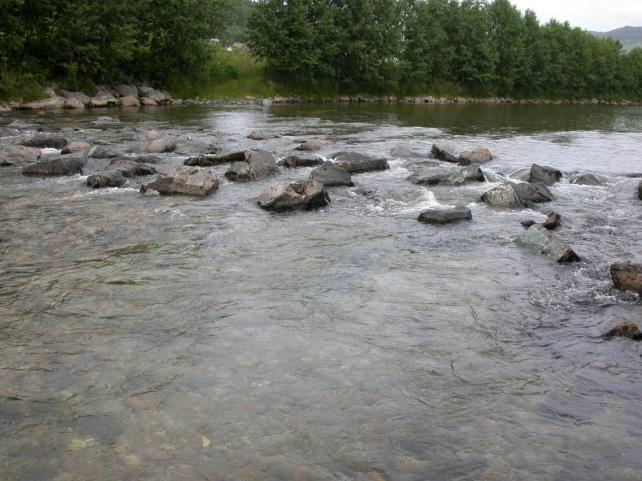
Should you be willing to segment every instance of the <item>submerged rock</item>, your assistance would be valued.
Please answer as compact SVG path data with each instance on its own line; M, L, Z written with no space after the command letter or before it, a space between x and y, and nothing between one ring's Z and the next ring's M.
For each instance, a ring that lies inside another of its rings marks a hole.
M20 165L37 161L41 155L40 149L33 147L29 147L18 145L2 145L0 148L0 166L11 166L16 164Z
M237 151L220 154L207 154L191 157L185 160L184 165L197 166L209 166L232 162L242 162L247 160L250 152L248 151Z
M310 178L319 181L326 187L339 186L353 186L354 184L349 173L344 168L340 167L332 162L326 161L319 167L311 172Z
M111 147L99 145L97 146L91 151L89 156L92 158L101 159L110 159L118 157L122 154L112 149Z
M432 167L420 169L412 173L407 179L413 183L423 185L461 185L469 181L485 182L485 178L481 169L477 166L470 166L459 170L448 170L438 167Z
M638 197L641 201L642 199L642 182L641 180L638 186Z
M307 210L326 206L329 202L329 197L327 193L324 189L324 185L313 179L303 182L296 182L280 181L273 184L263 191L259 198L258 203L262 208L275 211L289 211L299 209L303 209Z
M264 140L264 137L262 133L257 131L253 131L246 137L249 139L258 141L263 140Z
M524 220L519 223L526 229L528 229L532 226L536 224L536 221L535 221L531 219L527 219L529 220Z
M582 174L575 174L570 176L569 180L571 184L584 185L596 186L600 186L606 184L608 180L607 177L595 174L587 173Z
M96 189L98 188L115 187L120 187L125 184L126 181L122 173L117 170L109 171L100 172L90 175L87 179L87 185Z
M616 263L611 266L610 273L615 287L619 289L633 291L641 295L642 295L642 264L624 263Z
M531 207L537 203L551 202L553 199L551 192L544 186L540 184L518 183L507 183L496 187L488 191L481 196L481 201L490 206L504 208L512 208Z
M439 144L433 144L431 151L433 158L444 161L453 163L457 163L460 159L452 153L445 147Z
M424 211L419 215L418 220L423 223L436 224L445 224L457 222L464 220L472 220L472 214L469 208L462 206L458 206L453 208L435 208Z
M23 175L30 176L59 176L80 174L87 161L87 154L85 150L84 152L48 158L23 167L22 171Z
M127 159L114 159L109 163L109 168L118 171L125 177L144 176L156 174L157 170L153 166Z
M236 182L245 182L274 175L278 173L278 166L272 153L265 151L252 151L247 154L247 160L233 163L225 174L225 176L228 180Z
M330 141L322 139L314 139L316 140L311 140L300 144L295 150L302 151L315 151L320 150L331 143Z
M306 167L317 166L323 164L323 159L319 157L303 157L291 155L279 162L279 165L282 165L288 168Z
M58 135L44 134L39 134L23 140L18 144L26 147L47 148L61 149L65 147L68 143L67 139L63 137Z
M579 256L574 252L572 248L555 237L543 225L535 224L528 229L523 235L519 237L517 241L521 245L538 250L542 254L559 263L568 262L575 262L580 261Z
M389 164L385 159L372 157L364 154L349 152L340 152L333 155L336 165L344 169L349 173L363 173L373 171L380 171L389 169Z
M542 184L548 186L550 186L559 181L562 177L562 172L558 170L551 167L536 165L538 164L532 164L529 177L529 182L533 184Z
M457 162L461 165L481 164L486 163L493 160L493 156L490 150L486 148L477 148L473 150L461 153Z
M605 333L603 337L606 339L611 339L614 337L625 337L634 340L638 341L642 340L642 332L637 325L631 322L622 322L612 329Z
M147 153L162 153L171 152L175 150L176 144L173 140L164 138L162 138L153 140L147 144L146 149Z
M84 142L74 141L76 142L71 142L66 145L61 151L63 155L82 151L91 148L90 144Z
M181 195L204 196L208 195L213 192L218 188L219 182L215 174L209 169L204 169L197 167L181 167L172 174L160 176L152 182L141 187L141 192L144 193L151 189L162 195L172 195L176 194Z

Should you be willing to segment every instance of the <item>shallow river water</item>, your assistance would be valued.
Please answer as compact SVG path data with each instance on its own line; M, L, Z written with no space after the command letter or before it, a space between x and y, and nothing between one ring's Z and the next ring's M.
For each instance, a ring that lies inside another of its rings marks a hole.
M0 126L16 118L61 131L68 138L134 149L143 144L143 131L154 129L176 139L210 143L229 148L264 148L283 158L301 141L323 136L333 142L320 155L347 149L389 158L391 170L352 176L356 187L330 188L331 205L318 211L274 215L256 207L256 197L274 178L243 184L229 183L223 176L226 166L215 167L222 182L218 192L206 198L142 196L138 178L122 189L90 190L82 177L27 178L15 166L0 169L0 481L327 480L386 481L472 480L638 481L642 479L642 345L627 339L603 340L601 335L622 320L642 323L640 298L613 289L608 270L611 262L642 261L642 202L634 197L639 180L624 174L642 173L642 107L497 106L319 106L179 108L110 113L122 122L100 129L90 122L103 113L0 116ZM436 140L460 151L479 146L489 147L497 158L484 167L490 180L536 163L554 166L565 172L598 172L610 177L606 186L579 186L564 180L551 189L557 199L538 210L501 211L475 201L496 182L429 189L407 182L409 162L424 159ZM572 245L583 261L570 265L557 264L515 243L524 218L543 220L548 209L562 213L560 237ZM416 216L429 206L463 204L472 208L473 222L437 227L419 223ZM186 155L162 154L161 171L180 164ZM407 160L389 154L397 145L412 149L419 157ZM311 169L282 170L279 178L306 179ZM261 130L267 141L247 140L251 130Z

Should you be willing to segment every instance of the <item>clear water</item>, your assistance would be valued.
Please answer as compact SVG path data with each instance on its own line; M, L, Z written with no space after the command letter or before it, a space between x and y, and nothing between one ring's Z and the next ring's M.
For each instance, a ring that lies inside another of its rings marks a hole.
M109 112L123 123L100 131L90 123L98 114L21 115L19 119L59 129L70 139L107 142L119 148L141 149L144 130L156 129L178 139L211 142L232 148L262 147L284 157L302 140L323 136L334 142L320 153L350 150L390 157L391 170L354 176L355 188L330 188L331 205L320 211L275 215L256 208L256 197L274 178L246 184L229 184L222 175L219 191L205 199L141 196L137 179L125 188L94 191L84 186L84 177L26 178L14 167L0 169L0 479L9 481L144 480L356 480L360 481L489 480L642 480L642 369L640 344L623 338L605 342L600 335L621 320L642 322L640 298L612 289L607 267L615 261L642 261L642 202L634 198L638 180L621 175L642 172L642 108L632 107L490 106L317 106L224 109L178 108L127 113ZM406 182L408 161L388 155L395 146L409 147L423 159L435 140L458 150L485 145L497 155L488 172L510 172L536 163L609 175L609 184L598 187L570 185L566 180L552 188L557 200L538 211L496 211L474 201L495 183L428 189ZM523 218L542 219L549 208L563 214L560 237L571 244L584 261L561 266L513 243ZM441 228L418 223L415 217L428 206L465 203L472 208L474 221ZM280 178L307 178L310 169L282 170ZM161 171L182 163L183 157L165 153ZM269 140L258 142L244 138L252 130L261 130ZM108 161L92 161L91 170Z

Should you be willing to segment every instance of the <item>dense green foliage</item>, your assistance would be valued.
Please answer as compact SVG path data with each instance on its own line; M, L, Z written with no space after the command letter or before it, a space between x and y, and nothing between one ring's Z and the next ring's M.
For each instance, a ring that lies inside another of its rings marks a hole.
M436 94L530 97L561 97L642 98L642 49L624 52L620 43L555 21L542 25L532 11L521 12L506 0L61 0L0 0L0 98L40 96L44 82L54 80L63 88L91 90L92 85L131 82L144 82L192 95L220 95L227 92L234 96L273 93L315 95L378 93L393 95ZM240 49L229 52L223 46L246 41L251 45L253 56ZM215 45L208 42L212 36L222 40Z
M72 86L82 86L88 83L112 83L126 81L147 81L164 86L183 75L196 76L205 74L205 66L211 54L207 40L222 30L228 0L0 0L0 80L20 76L38 76L43 79L59 79Z
M270 76L285 84L331 86L335 91L348 93L377 92L406 94L442 91L481 95L593 97L642 97L642 49L624 53L621 44L610 39L597 38L578 28L554 21L541 25L533 11L522 13L507 0L482 1L473 0L258 0L250 15L248 36L254 53L265 62Z

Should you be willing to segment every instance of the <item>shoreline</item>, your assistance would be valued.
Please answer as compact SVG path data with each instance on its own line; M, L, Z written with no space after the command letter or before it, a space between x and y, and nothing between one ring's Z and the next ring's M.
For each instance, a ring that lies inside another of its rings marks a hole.
M112 96L107 101L103 98L92 97L80 92L65 92L63 97L56 95L30 102L0 102L0 114L18 111L47 111L94 110L107 111L119 108L170 106L260 106L283 105L324 104L396 104L419 105L569 105L616 106L642 106L642 101L622 100L608 100L595 98L587 99L569 99L559 100L531 98L525 99L517 99L509 97L488 97L478 98L474 97L424 96L370 96L364 95L325 97L279 96L265 98L249 96L243 98L185 99L174 99L167 92L152 97Z

